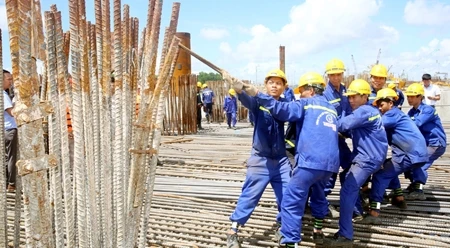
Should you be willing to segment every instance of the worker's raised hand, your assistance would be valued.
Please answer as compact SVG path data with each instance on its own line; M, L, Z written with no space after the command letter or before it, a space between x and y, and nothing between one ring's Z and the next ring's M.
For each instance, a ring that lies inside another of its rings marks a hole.
M258 90L255 86L251 84L243 83L243 90L248 94L246 95L252 96L256 96L258 92Z
M223 79L229 84L230 84L231 88L232 88L239 94L241 93L243 88L242 81L231 76L228 72L224 71L223 70L222 75Z

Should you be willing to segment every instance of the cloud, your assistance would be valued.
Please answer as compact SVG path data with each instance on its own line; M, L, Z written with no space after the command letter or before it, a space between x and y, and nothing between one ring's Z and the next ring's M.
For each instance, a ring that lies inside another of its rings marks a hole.
M434 0L414 0L412 1L408 1L405 7L404 12L404 19L408 24L423 25L446 25L450 23L450 4L445 4L441 2Z
M386 36L398 38L398 32L392 27L385 26L377 27L371 22L371 18L377 14L381 6L381 2L376 0L355 0L343 1L321 0L307 0L302 4L292 7L289 15L290 21L279 30L272 30L261 24L253 26L250 30L250 39L237 45L235 52L236 57L253 61L270 61L278 56L278 45L284 45L289 48L289 56L301 56L315 53L342 45L357 39L368 39L375 38L384 40ZM373 29L369 30L367 26L375 26L379 32L373 32ZM273 51L269 53L266 51Z
M232 51L232 49L229 43L225 42L221 42L219 46L219 50L224 53L227 54L231 53Z
M229 34L228 30L221 28L202 28L200 31L201 36L205 38L205 39L214 40L219 40L229 35Z
M0 29L5 30L7 30L7 23L6 6L2 4L0 6Z

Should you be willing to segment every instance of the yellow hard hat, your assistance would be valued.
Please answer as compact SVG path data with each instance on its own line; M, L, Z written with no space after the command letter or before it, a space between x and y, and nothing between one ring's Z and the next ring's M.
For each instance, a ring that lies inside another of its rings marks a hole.
M395 87L397 86L393 83L389 83L388 86L388 88L393 89L397 88Z
M374 106L377 106L377 101L383 99L390 99L395 101L398 100L398 96L396 92L393 89L389 88L383 88L378 91L377 94L376 98L373 103Z
M321 88L325 88L326 85L324 79L322 75L316 72L309 72L302 75L299 81L298 87L307 86L312 86Z
M197 87L201 87L200 88L202 87L202 83L201 82L197 82Z
M282 70L278 69L273 69L275 70L272 70L266 75L265 80L265 84L269 79L269 78L273 77L277 77L282 79L286 85L287 81L285 74Z
M332 59L326 64L326 68L325 72L328 74L336 74L345 72L345 67L344 62L338 59Z
M405 95L407 96L411 96L424 95L424 88L422 84L416 83L412 83L414 84L409 85L406 91L405 90Z
M387 69L384 65L380 64L378 64L373 66L370 72L370 75L374 76L387 78L388 74L388 70Z
M353 81L352 81L349 86L346 93L343 94L346 96L356 95L359 94L364 95L368 95L371 93L371 89L369 83L366 81L362 79L357 79Z
M228 92L229 94L235 96L236 94L235 90L234 89L230 89Z
M209 86L207 84L203 84L202 88L205 88Z

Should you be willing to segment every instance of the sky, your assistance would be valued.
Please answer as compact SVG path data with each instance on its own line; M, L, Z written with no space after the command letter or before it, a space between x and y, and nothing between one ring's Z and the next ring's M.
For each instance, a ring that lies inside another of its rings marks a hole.
M309 71L324 72L326 62L334 57L343 60L347 69L346 74L360 73L368 70L376 61L380 49L380 63L386 65L395 76L405 75L411 80L420 80L423 73L450 72L450 0L399 0L393 1L383 0L310 0L298 1L260 0L180 0L181 5L178 26L178 32L187 32L191 34L191 49L195 52L236 77L261 83L269 70L279 67L279 45L286 46L286 74L289 81L297 82L302 74ZM3 66L11 69L5 4L3 0L0 3L0 25L3 37ZM122 4L130 4L130 15L139 18L141 30L146 21L148 0L123 0ZM41 0L42 11L49 10L51 4L56 3L63 16L63 30L69 30L68 0ZM162 28L168 26L173 2L165 0L163 5ZM213 71L208 67L192 57L192 73ZM94 12L94 1L86 0L87 19L95 23ZM161 46L164 33L162 29L160 41Z

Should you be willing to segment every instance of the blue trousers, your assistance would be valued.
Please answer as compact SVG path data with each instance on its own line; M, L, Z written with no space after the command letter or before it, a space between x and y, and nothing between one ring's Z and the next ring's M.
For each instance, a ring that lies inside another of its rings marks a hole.
M309 190L311 190L311 194L310 201L312 214L315 218L319 218L323 219L328 213L328 202L324 192L324 188L327 182L333 173L328 171L310 169L306 168L298 167L294 169L292 177L285 192L281 207L281 215L282 225L280 231L284 238L282 243L296 243L301 241L302 218L304 214L305 206L308 196Z
M412 170L412 182L418 182L416 183L426 184L428 176L427 170L428 170L435 160L436 160L445 153L446 149L446 147L434 147L428 146L427 149L429 157L428 162L424 165L421 167L416 168Z
M370 193L370 200L373 202L383 202L383 196L385 192L386 188L398 189L402 187L401 186L398 176L402 173L406 171L410 170L414 168L419 168L426 163L420 163L412 164L408 157L405 156L401 163L394 163L391 159L387 159L383 165L383 169L381 169L372 176L372 185Z
M357 162L352 164L346 176L345 181L341 188L340 193L340 208L339 231L339 235L344 237L348 239L353 239L353 222L352 224L353 211L356 203L359 198L360 187L363 185L369 176L379 170L381 166L381 162L375 162L374 164L360 163Z
M236 112L231 112L233 113L226 113L228 127L229 125L230 127L233 126L233 127L235 126L237 121L236 116Z
M352 153L344 139L340 138L339 141L339 149L340 167L344 169L345 170L349 168L352 162ZM325 189L325 193L327 197L332 191L334 189L337 177L337 173L334 173L327 183ZM339 177L341 185L342 185L345 179L345 172L340 172Z
M289 182L290 178L291 166L288 158L284 157L280 159L273 159L251 155L247 162L247 174L242 188L242 192L238 200L235 210L230 217L230 221L239 223L241 226L245 225L258 203L268 184L270 183L274 191L279 212L283 196L283 194ZM276 221L281 222L281 218L279 214Z

